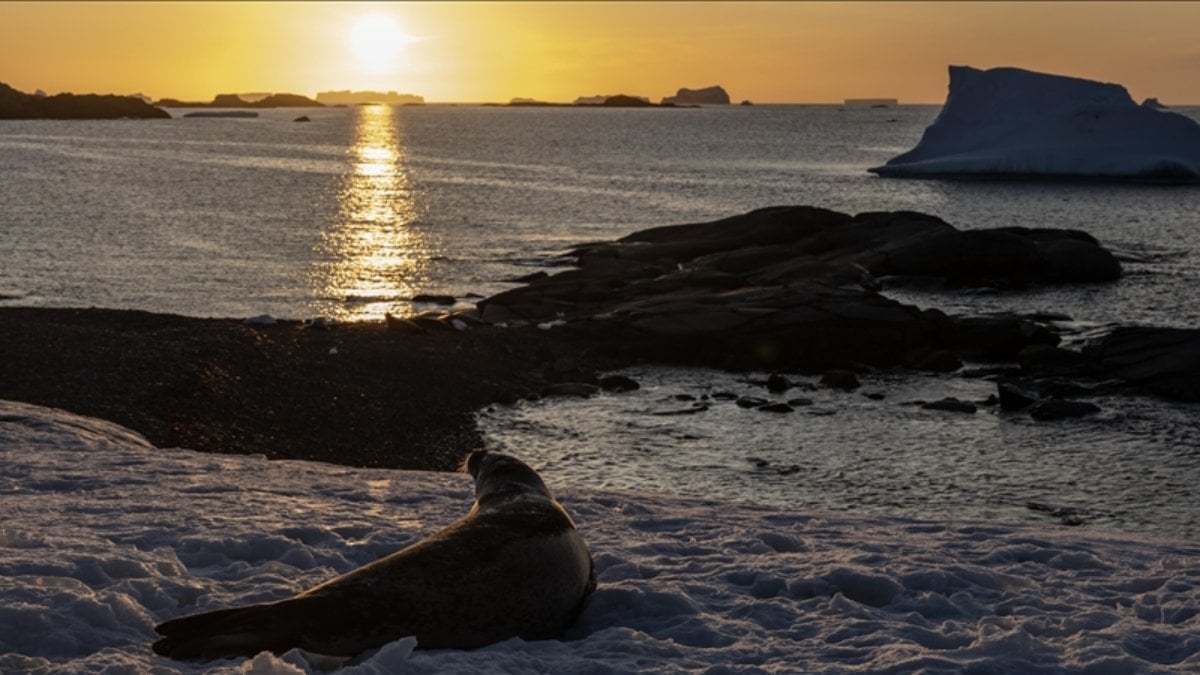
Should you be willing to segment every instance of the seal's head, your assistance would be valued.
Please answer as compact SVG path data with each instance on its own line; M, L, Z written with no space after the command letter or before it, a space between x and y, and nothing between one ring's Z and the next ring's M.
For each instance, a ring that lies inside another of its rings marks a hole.
M517 495L536 495L552 500L552 496L537 472L521 461L510 456L482 450L478 450L471 453L463 462L463 469L475 479L476 501L482 503L494 497Z

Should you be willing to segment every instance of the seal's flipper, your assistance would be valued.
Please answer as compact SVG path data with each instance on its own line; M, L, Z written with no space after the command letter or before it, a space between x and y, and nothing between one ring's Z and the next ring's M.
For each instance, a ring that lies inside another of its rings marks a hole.
M155 631L164 636L151 646L158 655L181 660L250 657L263 651L282 652L294 645L298 627L294 621L299 608L290 606L303 601L298 599L275 603L263 604L220 610L174 619L156 626Z

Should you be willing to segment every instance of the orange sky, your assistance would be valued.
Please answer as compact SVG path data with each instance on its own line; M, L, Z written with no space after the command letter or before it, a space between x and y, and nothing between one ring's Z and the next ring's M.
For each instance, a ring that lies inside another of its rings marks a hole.
M807 2L531 3L0 3L0 80L24 91L122 93L205 100L220 92L284 91L309 95L328 89L367 88L417 93L432 101L506 101L516 96L569 102L579 95L630 93L658 99L681 88L722 84L734 99L761 102L836 102L853 97L893 97L909 103L944 101L948 63L988 67L1007 65L1121 83L1138 99L1154 95L1167 104L1200 103L1200 3L811 3ZM368 13L387 14L412 40L387 64L363 62L347 41L355 20Z

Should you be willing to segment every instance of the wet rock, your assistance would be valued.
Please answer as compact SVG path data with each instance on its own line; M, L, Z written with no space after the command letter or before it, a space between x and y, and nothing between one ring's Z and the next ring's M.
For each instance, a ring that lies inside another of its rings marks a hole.
M757 397L743 396L736 399L736 406L744 408L756 408L765 405L769 403L769 400Z
M827 371L823 374L820 383L825 387L844 390L848 391L856 389L861 385L856 375L852 372L844 370L836 369Z
M870 400L880 401L878 400L883 400L886 398L886 394L882 392L870 392L863 395Z
M792 383L785 376L776 373L769 376L766 382L766 387L770 392L777 393L781 393L793 387Z
M778 413L790 413L795 411L789 404L776 402L777 403L770 403L757 407L756 410L760 411Z
M928 372L939 372L946 373L956 371L963 367L963 362L958 356L949 350L924 348L916 350L905 356L906 365L916 370Z
M640 388L640 384L635 380L629 377L621 375L609 375L599 378L598 385L604 390L610 392L618 393L636 390Z
M677 394L672 397L676 400L683 401L696 401L696 396L689 394Z
M311 120L308 116L304 115L300 115L302 116L297 117L292 121L296 122L310 122Z
M972 414L978 412L975 404L952 397L949 397L936 401L925 403L920 407L925 409L964 413L968 413Z
M788 399L787 403L789 406L796 407L804 407L813 405L814 403L811 399L800 397Z
M1024 390L1015 384L1007 382L1000 382L997 386L1000 406L1002 410L1009 411L1015 411L1024 409L1032 405L1037 402L1036 396Z
M1118 327L1108 335L1097 340L1083 349L1084 354L1096 360L1098 370L1104 377L1115 378L1162 396L1186 402L1200 402L1200 329L1130 327Z
M1050 515L1055 518L1059 519L1062 524L1069 526L1078 526L1084 523L1082 513L1077 509L1073 507L1057 507L1037 502L1027 502L1026 506L1029 510Z
M1057 399L1045 399L1038 402L1029 408L1029 413L1032 418L1041 421L1049 421L1080 417L1099 412L1100 408L1092 403Z
M412 321L397 317L389 313L385 313L385 325L388 332L397 334L412 333L427 333L428 329Z
M945 341L965 359L981 361L1012 361L1023 348L1038 344L1056 346L1061 339L1043 326L1025 318L1013 316L985 316L981 317L964 317L951 319L945 329Z
M441 305L453 305L456 301L455 297L450 295L432 294L417 294L412 297L412 302L419 303L429 303Z
M596 394L600 391L600 387L592 384L577 382L567 382L547 385L542 388L542 396L558 396L588 398Z
M705 403L696 403L695 405L689 408L673 410L652 412L651 414L655 416L677 416L697 414L705 411L709 409L709 405Z
M1017 355L1017 361L1023 371L1038 373L1073 374L1082 374L1092 369L1092 360L1079 352L1059 347L1048 345L1030 345L1020 350Z
M725 401L726 400L736 400L740 397L738 394L731 392L716 392L711 395L712 399Z
M1047 280L1059 282L1097 282L1112 281L1121 277L1122 273L1121 265L1114 255L1100 246L1089 236L1090 241L1074 238L1064 238L1056 240L1038 242L1042 258L1042 273Z

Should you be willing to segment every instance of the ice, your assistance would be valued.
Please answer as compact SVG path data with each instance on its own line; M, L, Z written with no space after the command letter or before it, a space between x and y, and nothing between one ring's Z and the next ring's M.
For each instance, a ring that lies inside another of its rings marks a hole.
M1191 182L1200 181L1200 124L1186 117L1149 106L1138 106L1123 86L1012 68L981 70L965 66L949 66L949 91L944 108L914 148L869 171L888 177L987 176L1153 179Z
M1197 672L1200 661L1200 543L1135 535L962 521L935 522L878 516L801 512L649 494L579 489L559 492L593 551L600 585L563 641L530 642L514 639L474 651L414 651L414 639L402 638L350 661L299 652L206 663L173 662L151 653L155 623L195 611L277 599L368 562L442 527L469 509L472 490L466 475L348 468L322 464L154 448L138 435L109 423L18 403L0 402L0 634L0 672L315 673L338 667L347 674L465 672L916 672Z

